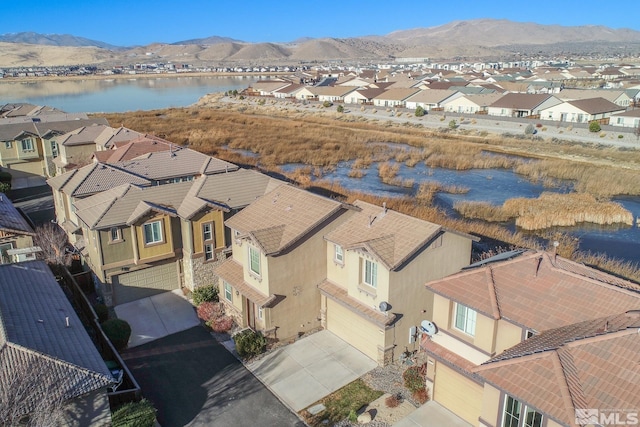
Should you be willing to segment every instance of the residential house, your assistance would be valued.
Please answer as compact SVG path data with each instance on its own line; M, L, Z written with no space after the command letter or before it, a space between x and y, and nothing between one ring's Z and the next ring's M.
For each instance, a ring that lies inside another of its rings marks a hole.
M387 90L379 95L373 98L373 104L378 107L399 107L404 108L406 104L406 100L413 95L421 91L420 89L412 88L392 88Z
M632 105L633 101L624 90L588 89L590 90L582 89L564 89L556 95L559 100L566 101L581 100L586 99L599 98L603 98L620 106L625 108Z
M482 411L477 424L485 427L513 426L579 426L632 425L637 424L640 404L640 386L637 380L638 371L637 355L640 351L640 310L631 310L621 313L556 328L542 332L496 356L474 369L474 373L484 383Z
M359 89L350 93L344 97L344 104L360 104L362 105L367 104L372 104L375 97L383 93L386 89L378 88L367 88L363 89Z
M273 91L272 93L275 98L283 99L290 98L295 98L295 94L306 86L302 84L296 84L292 83L287 86L283 88Z
M545 94L511 93L507 93L490 105L487 110L489 115L494 116L511 117L538 118L541 110L545 109L563 102L553 95Z
M0 389L9 394L24 392L26 396L14 395L13 407L18 416L28 416L51 401L59 401L65 403L63 419L55 419L56 413L39 413L40 417L46 416L57 425L80 426L111 426L110 410L106 389L115 382L113 377L66 296L48 266L42 261L31 261L18 264L0 265Z
M583 123L588 123L592 121L596 121L602 124L609 124L609 118L612 114L624 112L626 109L618 105L603 98L591 98L572 101L568 101L540 110L540 118L542 119L566 122Z
M274 92L285 88L291 84L291 82L282 80L273 80L269 79L267 80L260 80L256 82L252 85L252 89L257 92L258 92L260 96L273 96Z
M610 118L609 125L616 126L632 128L638 128L640 125L640 109L636 109L618 113L612 114Z
M8 197L4 194L0 193L0 264L31 260L35 259L35 254L40 250L33 243L33 238L36 234L31 221L16 208Z
M215 270L220 277L220 299L225 305L227 313L231 314L241 326L254 328L273 338L283 340L316 329L321 326L320 295L317 285L325 279L327 274L326 243L323 237L350 216L355 210L347 205L286 184L278 187L258 199L225 222L232 232L232 256Z
M433 294L433 317L427 319L434 326L423 330L422 348L427 354L427 385L434 400L472 425L523 425L506 423L505 403L515 404L507 396L496 391L496 386L489 378L487 386L478 367L495 360L498 355L507 354L520 343L550 330L618 314L640 307L640 286L546 252L515 250L474 264L453 275L426 284L427 290ZM534 386L535 382L527 382L529 388L550 397L562 392L556 387L544 388L544 392ZM539 375L549 378L560 376L560 371L548 369L546 365ZM544 410L529 400L523 399L537 411ZM505 371L502 375L505 379L514 378ZM510 386L519 387L518 381L512 380ZM523 397L515 393L511 397Z
M423 90L413 95L406 99L405 104L406 108L414 110L419 106L423 108L424 110L441 109L444 103L446 102L463 96L463 94L455 91L440 89L426 89L428 90Z
M315 86L308 89L317 97L318 102L342 102L344 98L349 96L349 94L356 91L358 87L350 86Z
M380 364L385 365L397 360L408 348L416 349L417 327L421 320L431 316L433 304L426 296L422 285L424 281L443 277L469 264L473 237L447 229L442 226L361 201L355 201L354 206L359 210L333 230L325 234L326 246L326 278L318 287L321 294L321 312L322 326L334 333Z
M492 93L484 94L466 94L462 96L451 99L448 99L442 102L442 106L445 112L449 112L473 114L486 114L488 110L488 106L494 103L498 99L503 96L501 93Z
M113 128L103 124L94 124L92 125L79 127L67 133L52 138L52 161L55 166L55 170L50 170L50 176L54 176L85 165L91 162L91 158L96 148L96 139L108 129L110 133Z

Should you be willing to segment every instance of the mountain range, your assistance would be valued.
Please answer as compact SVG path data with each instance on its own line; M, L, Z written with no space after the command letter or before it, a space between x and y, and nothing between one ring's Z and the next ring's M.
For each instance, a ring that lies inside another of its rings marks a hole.
M585 55L614 53L619 56L640 52L640 31L625 29L614 29L602 26L573 26L547 25L492 19L478 19L463 21L454 21L441 26L394 31L390 34L347 38L303 38L287 43L251 43L220 36L186 40L168 43L156 43L145 46L123 47L71 35L20 33L0 35L0 66L40 66L89 64L93 65L140 62L181 62L196 65L241 62L250 64L339 60L346 61L370 61L393 58L473 59L506 58L516 55L548 54Z

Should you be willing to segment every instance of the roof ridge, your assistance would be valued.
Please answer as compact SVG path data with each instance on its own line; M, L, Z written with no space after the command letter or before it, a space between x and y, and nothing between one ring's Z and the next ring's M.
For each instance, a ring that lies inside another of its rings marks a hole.
M573 356L569 349L561 347L556 350L556 352L564 375L574 408L588 408L589 406L578 374L578 370L573 358Z
M486 271L486 275L488 275L488 288L490 296L490 300L493 312L494 317L496 320L502 318L498 299L497 292L494 275L493 274L493 270L491 264Z
M582 399L585 400L584 395L580 396L581 390L574 390L576 394L574 396L571 389L571 382L567 377L564 365L557 350L552 350L551 356L551 360L555 374L555 376L558 380L559 389L563 403L569 419L575 419L575 415L576 403L583 403L575 401ZM573 364L575 370L575 366L572 361L567 360L567 364ZM588 406L584 406L585 409Z
M126 189L122 194L118 195L117 193L109 203L107 207L103 211L101 215L95 220L93 225L90 227L92 228L96 226L102 219L110 209L116 201L123 197L123 196L127 194L133 185L133 184L129 183L124 185L126 185ZM118 188L119 187L115 187L114 189Z

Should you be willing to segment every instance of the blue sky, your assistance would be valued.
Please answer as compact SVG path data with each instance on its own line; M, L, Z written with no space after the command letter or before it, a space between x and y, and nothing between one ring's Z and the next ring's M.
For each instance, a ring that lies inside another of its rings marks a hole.
M480 18L492 18L507 19L518 22L535 22L543 24L576 25L599 25L640 30L640 5L637 0L621 0L607 4L590 0L579 2L537 0L532 2L517 2L511 0L443 2L395 1L340 1L295 2L286 0L277 1L199 0L190 1L144 0L77 1L58 0L43 2L4 1L0 15L0 34L30 31L46 34L70 34L121 46L144 45L154 42L171 43L184 40L218 35L251 42L268 41L281 42L292 41L301 37L352 37L368 35L383 35L396 30L442 25L452 21Z

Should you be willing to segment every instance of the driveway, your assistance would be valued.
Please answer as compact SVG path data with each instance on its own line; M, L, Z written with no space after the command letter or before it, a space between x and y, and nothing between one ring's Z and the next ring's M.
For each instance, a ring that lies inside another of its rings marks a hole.
M151 401L158 410L158 423L163 427L190 426L211 426L216 427L239 426L261 426L304 427L303 423L292 413L231 354L221 345L201 325L124 351L122 356L141 387L144 396Z
M125 320L130 324L132 331L128 346L132 348L181 331L191 328L200 324L193 305L184 297L181 290L174 290L116 306L114 309L118 318Z
M293 410L297 412L307 407L365 374L377 366L377 363L329 331L323 330L272 352L260 360L251 363L246 366L284 402Z

